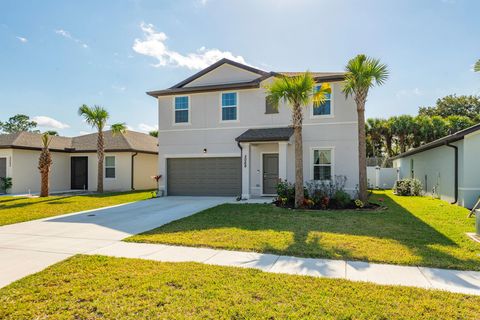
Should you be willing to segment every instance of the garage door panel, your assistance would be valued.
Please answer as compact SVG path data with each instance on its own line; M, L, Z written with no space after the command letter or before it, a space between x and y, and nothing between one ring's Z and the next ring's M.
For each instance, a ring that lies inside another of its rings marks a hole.
M233 196L241 194L241 159L238 157L228 157L224 158L189 158L167 159L167 189L169 195L217 196Z

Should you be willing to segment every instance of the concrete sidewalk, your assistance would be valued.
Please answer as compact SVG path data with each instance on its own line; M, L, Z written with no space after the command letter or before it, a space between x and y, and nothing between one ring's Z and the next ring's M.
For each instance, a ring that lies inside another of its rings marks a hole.
M428 289L438 289L458 293L480 295L480 272L450 270L431 268L368 263L367 262L336 260L301 258L249 252L244 252L177 246L137 243L119 242L108 246L91 251L86 254L96 254L116 257L137 258L167 262L196 262L215 265L254 268L269 272L332 278L338 278L356 281L365 281L383 285L397 285L417 287Z

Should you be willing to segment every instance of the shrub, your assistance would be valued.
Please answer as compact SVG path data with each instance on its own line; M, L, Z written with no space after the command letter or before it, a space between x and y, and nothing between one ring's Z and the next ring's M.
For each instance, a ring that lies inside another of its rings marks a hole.
M418 179L412 178L407 178L396 181L394 187L394 193L400 196L418 196L422 194L422 184Z
M280 205L285 206L293 206L295 202L295 185L286 181L281 180L277 185L276 189L278 197L277 196L277 201ZM304 187L304 196L307 200L309 198L307 190Z
M10 177L4 177L0 178L0 190L3 190L5 192L12 188L13 183L12 182L12 178Z
M350 195L346 192L342 190L337 190L334 195L332 199L332 202L335 203L338 208L346 208L351 203L351 199Z

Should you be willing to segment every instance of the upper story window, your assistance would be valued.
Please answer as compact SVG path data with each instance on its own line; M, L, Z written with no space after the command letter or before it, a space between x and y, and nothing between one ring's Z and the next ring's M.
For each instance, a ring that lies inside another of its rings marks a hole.
M174 105L175 111L174 118L174 122L178 124L179 123L189 123L189 97L187 96L180 96L174 98Z
M116 178L116 160L115 156L106 156L105 159L105 178Z
M332 178L332 149L313 149L313 179L323 181L330 181Z
M221 120L224 121L233 121L238 120L238 102L237 93L235 92L231 92L227 93L222 93L221 96Z
M265 110L265 114L275 114L279 113L278 107L274 107L272 103L269 100L267 96L265 99L265 104L266 108Z
M332 96L333 91L332 92L332 93L327 93L325 99L326 97L325 102L316 106L314 105L312 108L312 115L313 117L320 116L329 116L333 115L333 105ZM318 83L315 87L315 88L316 93L319 89L320 90L322 84ZM333 86L332 87L331 85L332 89L333 90Z

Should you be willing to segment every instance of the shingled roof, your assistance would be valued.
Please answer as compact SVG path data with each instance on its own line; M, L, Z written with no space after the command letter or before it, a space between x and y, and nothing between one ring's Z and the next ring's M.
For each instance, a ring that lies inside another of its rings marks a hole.
M128 131L114 135L113 136L112 131L104 131L105 147L105 151L110 152L115 152L126 151L133 152L150 153L154 154L158 153L157 139L149 135L133 131ZM53 136L50 144L49 149L53 151L70 152L96 152L97 139L98 133L90 134L74 137ZM42 149L41 134L29 132L21 132L17 133L0 135L0 149L12 148L15 149L29 149L38 150Z
M288 141L292 135L294 130L290 127L282 127L278 128L273 128L251 129L247 130L235 139L238 142L248 142L271 141Z

